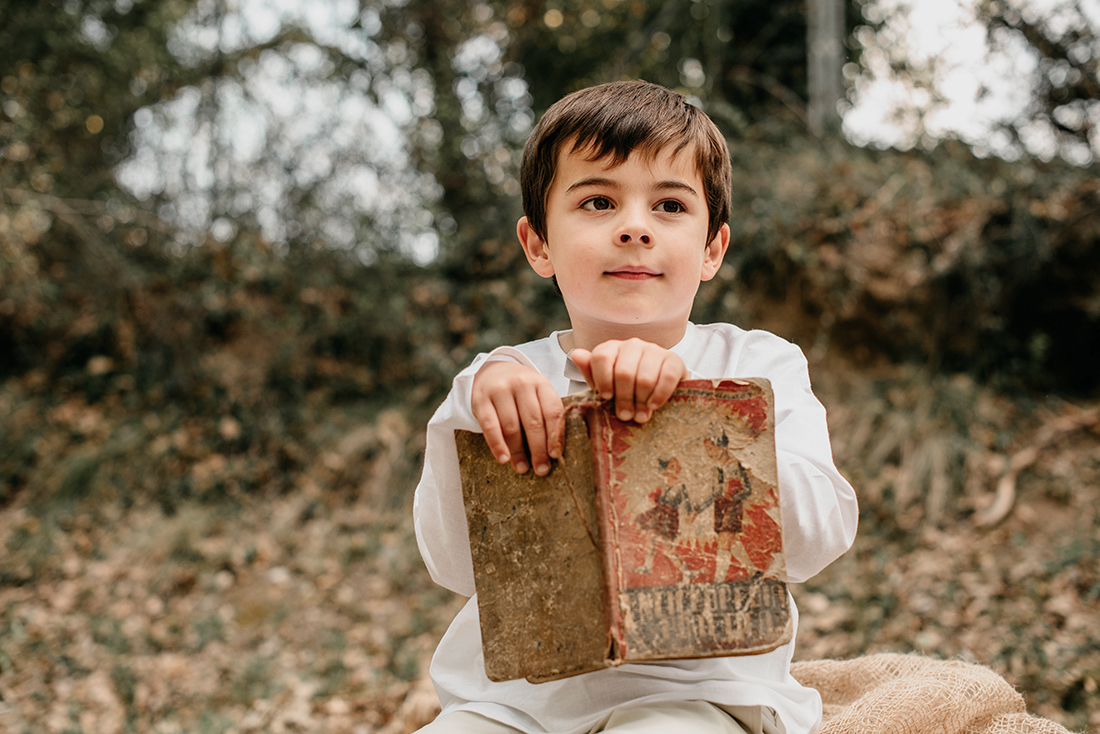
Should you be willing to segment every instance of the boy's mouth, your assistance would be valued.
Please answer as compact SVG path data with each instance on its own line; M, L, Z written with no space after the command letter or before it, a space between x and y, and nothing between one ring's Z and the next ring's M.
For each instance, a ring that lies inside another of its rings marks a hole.
M624 266L610 271L605 271L605 274L617 278L629 280L642 280L650 278L658 277L660 273L645 267L637 266Z

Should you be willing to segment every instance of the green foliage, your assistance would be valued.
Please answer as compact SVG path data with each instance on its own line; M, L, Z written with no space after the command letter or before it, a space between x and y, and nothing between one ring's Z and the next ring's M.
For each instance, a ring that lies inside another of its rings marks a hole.
M123 3L67 3L62 11L54 4L7 1L0 3L0 90L4 91L6 120L0 123L0 140L8 141L4 157L0 159L0 187L31 186L35 191L70 198L91 198L113 187L111 167L126 155L132 115L141 105L170 94L196 71L185 69L167 50L167 37L188 6L176 0L149 0L120 11Z
M995 159L977 160L958 145L942 146L931 154L876 152L794 139L781 142L759 139L733 144L735 176L731 250L717 284L704 290L696 311L698 319L721 319L769 327L821 352L833 351L868 365L876 361L913 362L950 373L965 372L1000 386L1089 394L1100 386L1094 365L1100 354L1100 249L1099 189L1091 172L1061 163L1008 163Z

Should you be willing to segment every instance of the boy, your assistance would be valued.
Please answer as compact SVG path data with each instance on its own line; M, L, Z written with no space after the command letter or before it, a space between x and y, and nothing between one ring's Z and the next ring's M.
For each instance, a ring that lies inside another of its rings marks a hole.
M455 379L451 393L429 423L425 467L414 501L414 518L420 550L434 580L460 594L474 596L474 580L453 435L454 429L480 430L501 463L510 462L516 472L546 474L562 449L562 396L591 387L613 402L621 419L645 422L684 378L765 377L772 381L775 401L777 456L789 579L801 583L846 551L854 538L857 515L855 493L834 467L823 408L811 393L805 358L797 347L764 331L744 331L730 324L694 325L687 320L700 282L716 274L729 242L730 163L725 141L709 118L678 94L645 82L614 82L573 93L549 108L526 144L521 170L524 212L516 231L531 266L542 276L554 278L567 307L572 328L517 347L502 347L479 357ZM485 677L476 599L471 599L453 621L434 655L431 674L443 707L440 717L421 731L578 734L582 732L809 732L820 722L821 706L817 692L800 686L789 674L793 643L761 655L631 664L537 685L521 680L493 683Z

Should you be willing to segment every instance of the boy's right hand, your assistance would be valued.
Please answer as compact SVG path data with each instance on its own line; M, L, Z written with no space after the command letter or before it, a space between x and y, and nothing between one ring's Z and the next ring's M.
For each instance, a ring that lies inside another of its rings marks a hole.
M472 386L471 407L491 451L501 464L510 463L519 474L529 470L528 453L536 474L541 476L549 473L551 459L560 459L564 432L564 410L562 401L544 375L529 367L510 361L494 361L483 365L475 375Z

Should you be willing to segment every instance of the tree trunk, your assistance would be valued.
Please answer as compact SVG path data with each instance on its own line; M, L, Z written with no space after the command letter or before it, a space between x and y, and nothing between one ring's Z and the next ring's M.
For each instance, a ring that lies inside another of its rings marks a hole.
M845 9L844 0L808 0L809 11L808 34L808 56L807 61L809 97L808 117L811 131L819 136L840 126L837 104L843 97L842 66L844 61Z

